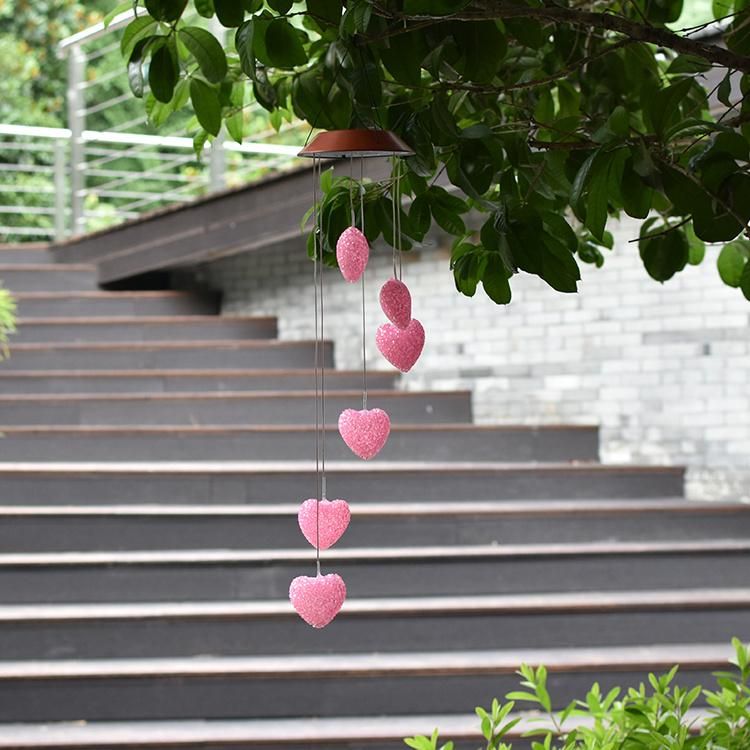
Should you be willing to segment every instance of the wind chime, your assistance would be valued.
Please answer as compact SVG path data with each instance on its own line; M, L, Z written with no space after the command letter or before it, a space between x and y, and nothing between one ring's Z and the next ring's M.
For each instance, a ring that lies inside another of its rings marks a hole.
M343 278L350 283L361 282L362 360L362 410L347 408L339 416L338 427L341 437L353 453L364 460L372 459L380 452L388 440L391 424L389 415L381 408L369 409L367 399L367 355L365 273L370 254L369 243L365 235L364 158L393 157L394 169L391 185L393 220L393 275L380 290L380 305L389 322L382 324L376 332L376 345L383 356L400 371L408 372L416 362L424 346L425 334L421 323L411 317L412 303L410 292L402 279L401 246L401 158L413 154L412 150L392 132L383 130L356 129L320 133L299 155L313 159L313 270L315 341L314 354L315 400L315 497L303 502L298 513L299 526L305 538L315 550L316 576L297 576L291 583L289 593L291 603L302 619L315 628L323 628L335 618L346 599L346 584L338 573L321 574L321 551L332 547L343 535L350 523L350 507L344 499L327 500L324 332L324 298L321 215L318 197L322 160L327 159L350 159L350 195L351 225L339 237L336 247L337 262ZM357 192L359 200L359 227L356 223L354 180L354 159L359 159L360 179Z

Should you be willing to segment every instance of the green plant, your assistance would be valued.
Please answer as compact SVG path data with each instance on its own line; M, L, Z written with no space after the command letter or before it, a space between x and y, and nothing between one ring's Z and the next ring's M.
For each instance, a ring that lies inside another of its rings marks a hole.
M583 699L574 701L562 711L554 712L547 686L547 671L544 666L534 668L524 664L519 671L522 690L509 693L504 704L495 699L490 709L476 708L487 750L513 750L508 734L523 720L512 713L517 701L527 704L540 714L536 721L538 725L525 732L524 736L530 738L532 750L748 750L750 746L750 649L736 638L732 641L735 651L735 671L716 673L717 688L710 690L696 686L688 690L675 685L677 666L662 676L649 675L647 684L625 690L615 686L605 696L596 682ZM436 729L432 736L416 736L405 739L405 745L418 750L453 750L454 742L440 743L439 733ZM708 707L705 720L699 722L691 710L702 695Z
M16 312L16 303L12 295L0 285L0 360L8 356L8 336L16 330L15 326Z
M404 248L420 242L434 223L455 239L451 266L458 291L471 297L480 285L497 304L511 301L511 277L522 272L539 276L558 292L577 292L581 262L602 265L613 243L607 222L624 214L645 221L638 242L646 272L661 283L704 258L706 243L727 243L750 231L750 4L745 0L714 2L711 8L726 26L725 45L698 39L702 27L673 29L690 4L681 0L309 0L191 0L196 12L233 30L225 44L208 31L182 20L189 0L135 0L143 7L124 33L122 46L134 94L169 111L185 108L194 112L198 147L224 127L232 138L242 139L241 113L248 100L248 86L277 129L294 114L315 128L384 127L396 131L416 152L406 162L400 188L411 208L400 217ZM386 209L385 186L370 186L365 197L369 237L392 239L391 213ZM750 254L743 249L733 283L750 299ZM326 192L324 211L335 227L345 213L338 189ZM713 92L707 90L706 72L720 70ZM705 2L700 13L686 13L685 19L704 19ZM331 256L329 237L322 248Z

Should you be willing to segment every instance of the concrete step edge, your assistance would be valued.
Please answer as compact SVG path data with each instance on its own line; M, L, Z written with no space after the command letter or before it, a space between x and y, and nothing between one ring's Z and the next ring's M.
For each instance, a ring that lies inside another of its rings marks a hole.
M234 676L238 677L315 678L355 677L502 674L514 674L522 663L547 666L550 672L588 672L642 670L662 671L679 664L683 670L720 668L728 663L734 652L730 644L704 644L548 649L358 654L346 654L234 657L173 657L138 659L107 659L40 661L0 661L0 681L110 679Z
M610 556L747 554L750 550L750 539L707 539L706 540L641 542L576 542L572 543L496 545L492 544L412 547L372 547L330 549L325 552L325 565L368 562L399 563L438 560L443 561L495 561L517 559L557 559L575 557L601 558ZM164 566L194 567L198 566L271 565L294 565L312 563L311 550L301 547L293 549L264 549L242 550L226 549L77 551L0 554L0 568L70 568Z
M566 593L375 598L347 599L338 618L354 618L400 616L424 617L438 615L521 614L607 613L683 611L687 612L709 608L732 609L750 609L750 588L720 590L712 589L570 592ZM246 602L222 601L65 604L0 605L0 626L23 623L51 623L164 620L179 621L261 620L268 618L293 618L297 616L289 602L276 600Z
M397 742L408 736L431 735L436 727L444 739L482 741L478 718L473 714L442 715L336 717L307 719L300 718L202 721L198 720L37 724L4 724L0 739L0 750L96 750L118 748L190 748L227 744L238 747L298 745L302 743L326 746L348 745L352 743ZM507 736L515 740L521 739L528 730L546 726L545 717L534 711L510 713L508 720L521 719ZM708 715L706 711L691 709L685 716L696 732ZM580 718L565 724L566 731L582 724Z

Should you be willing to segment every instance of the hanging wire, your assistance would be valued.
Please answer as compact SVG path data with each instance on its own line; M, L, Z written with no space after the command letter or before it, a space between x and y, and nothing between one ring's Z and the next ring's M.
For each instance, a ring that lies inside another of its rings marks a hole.
M403 255L402 248L402 236L401 213L401 163L397 158L396 163L396 194L397 198L396 213L396 220L397 228L396 228L398 263L398 279L402 280L403 271L402 266Z
M327 492L326 469L326 428L325 405L325 345L324 322L324 295L323 272L324 267L323 260L322 240L320 243L320 272L318 276L319 287L320 321L320 374L321 396L320 400L321 408L321 499L326 499ZM321 163L319 159L318 164L318 179L320 179L321 171Z
M367 365L366 342L366 309L365 278L366 272L363 271L361 279L362 305L362 358L363 380L363 410L367 409L368 388L367 383ZM360 197L360 231L365 234L364 190L364 160L360 156L360 181L359 185Z
M319 520L320 500L322 496L322 477L320 467L321 443L321 423L322 393L320 376L322 367L320 356L321 342L322 338L319 311L318 277L322 275L319 265L322 261L322 250L320 240L320 223L318 205L319 160L313 157L313 238L314 256L313 260L314 314L315 336L314 344L315 414L315 460L316 466L315 475L316 521L316 564L317 574L320 575L320 552L319 541L320 535Z

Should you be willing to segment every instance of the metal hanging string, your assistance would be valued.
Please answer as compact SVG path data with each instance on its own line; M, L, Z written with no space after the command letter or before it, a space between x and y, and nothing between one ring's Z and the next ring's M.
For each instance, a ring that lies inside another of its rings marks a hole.
M397 158L396 163L396 195L397 199L396 206L396 237L398 261L398 279L402 281L402 260L403 256L402 249L401 209L401 194L400 190L401 172L401 166Z
M320 320L320 374L321 396L320 400L321 408L321 499L326 499L327 493L326 468L326 427L325 404L326 395L325 392L325 345L324 322L324 293L323 274L324 266L323 259L322 240L320 243L320 272L318 276L319 290ZM321 172L320 161L318 171L320 179Z
M320 329L319 308L318 277L322 274L319 268L319 262L322 262L322 257L319 258L320 245L319 226L318 197L319 163L317 158L313 158L313 240L314 256L313 260L314 312L315 338L314 342L315 416L315 461L316 465L315 474L316 522L316 564L317 574L320 575L320 555L319 540L320 536L319 519L319 506L322 493L320 464L321 428L321 410L322 394L319 375L321 366L320 355Z
M398 279L397 266L397 253L396 230L396 183L395 176L392 180L391 189L391 194L392 204L391 208L392 228L392 252L393 272L394 278ZM397 162L395 157L393 157L393 166L395 170Z
M367 366L366 343L366 309L365 278L366 272L363 271L361 279L362 307L362 351L363 373L363 410L367 410L367 400L368 396L367 391ZM363 158L360 156L360 182L359 186L360 196L360 231L365 234L364 192L364 165Z

